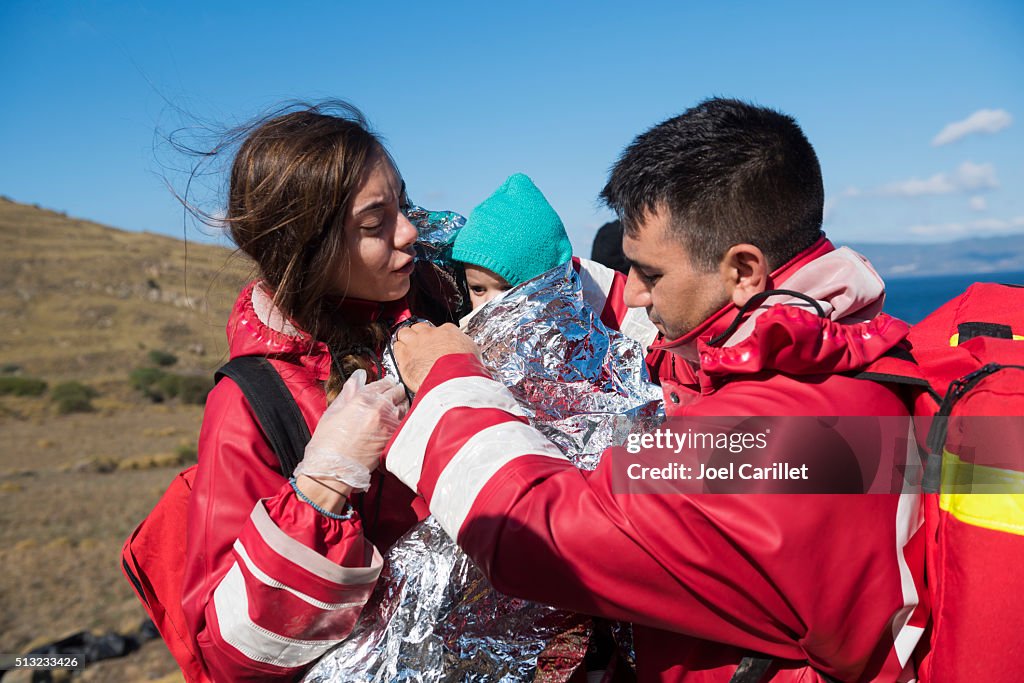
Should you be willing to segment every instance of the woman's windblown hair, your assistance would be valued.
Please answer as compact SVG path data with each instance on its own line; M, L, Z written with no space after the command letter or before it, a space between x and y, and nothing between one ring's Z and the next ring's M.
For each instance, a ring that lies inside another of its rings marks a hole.
M217 220L226 230L239 250L251 258L272 294L275 307L311 337L328 345L334 360L327 392L332 399L348 375L361 367L373 374L376 365L372 350L379 349L388 331L379 323L353 325L338 314L339 301L334 288L347 265L344 224L349 204L379 154L391 158L359 109L341 100L315 104L293 103L227 133L215 148L204 153L178 148L207 158L237 148L229 175L226 214ZM211 216L185 203L201 221L209 223Z

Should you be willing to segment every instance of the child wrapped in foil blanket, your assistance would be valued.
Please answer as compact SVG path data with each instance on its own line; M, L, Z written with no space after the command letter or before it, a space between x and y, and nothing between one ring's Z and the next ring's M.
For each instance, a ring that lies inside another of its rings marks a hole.
M318 683L406 681L566 681L581 665L595 636L593 619L502 595L491 588L484 577L431 516L415 526L385 554L385 567L351 637L320 659L303 680ZM585 285L571 259L517 285L464 318L462 328L479 345L485 366L510 389L528 419L582 469L594 469L607 446L622 444L629 432L648 429L662 420L660 389L647 380L642 343L606 326L584 295ZM420 232L417 269L440 280L454 280L459 266L452 261L452 244L466 220L452 212L429 212L416 207L408 213Z

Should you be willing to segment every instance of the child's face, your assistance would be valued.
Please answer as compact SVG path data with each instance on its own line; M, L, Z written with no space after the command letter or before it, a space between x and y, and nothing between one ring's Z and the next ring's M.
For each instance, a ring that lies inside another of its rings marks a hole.
M465 264L465 273L473 310L475 310L512 287L505 279L488 269L471 264Z

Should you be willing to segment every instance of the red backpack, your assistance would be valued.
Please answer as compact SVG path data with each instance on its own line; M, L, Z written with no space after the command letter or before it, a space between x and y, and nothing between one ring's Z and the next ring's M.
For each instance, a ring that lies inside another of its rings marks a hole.
M923 482L927 594L920 597L922 604L930 607L929 625L916 656L920 683L972 682L1009 683L1019 681L1024 644L1020 626L1024 621L1024 456L1024 286L976 283L913 327L909 336L911 351L898 347L856 377L908 387L920 436L927 433ZM770 657L745 657L731 683L760 682L773 662Z
M197 466L193 465L178 474L153 509L126 540L122 549L122 570L141 600L145 609L189 682L206 682L210 681L187 625L182 607L185 556L187 536L188 505ZM278 373L265 357L246 356L233 359L218 370L214 378L230 377L241 389L280 462L283 475L288 478L301 458L310 433L297 404Z
M1020 681L1019 663L1024 653L1020 624L1024 624L1024 481L1024 286L976 283L913 327L909 336L913 363L896 358L884 359L878 366L885 379L927 388L916 393L915 414L927 418L927 447L923 488L925 492L926 580L931 608L930 635L919 660L918 673L921 683L953 681Z

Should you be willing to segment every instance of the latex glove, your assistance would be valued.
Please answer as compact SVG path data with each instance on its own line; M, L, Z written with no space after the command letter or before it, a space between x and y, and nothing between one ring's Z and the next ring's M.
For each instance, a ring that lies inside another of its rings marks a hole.
M338 397L328 406L305 449L303 460L296 467L294 474L317 478L331 478L344 483L356 490L366 491L370 485L370 474L378 465L383 450L409 408L403 387L391 378L386 378L366 384L366 372L360 368L350 376Z

